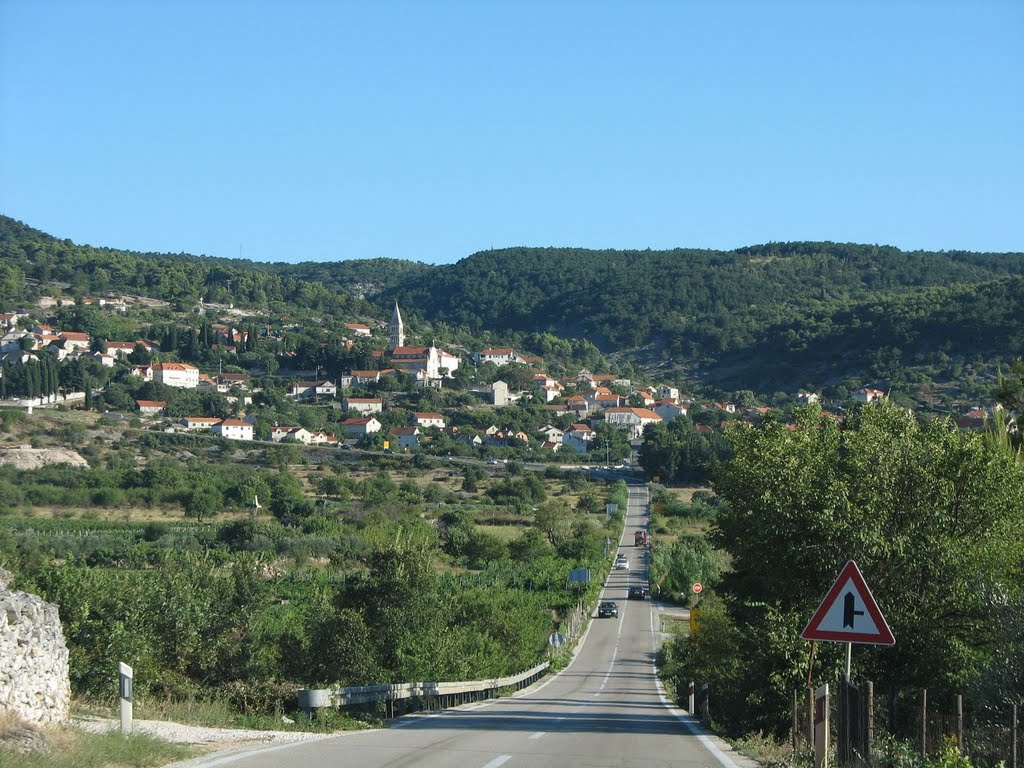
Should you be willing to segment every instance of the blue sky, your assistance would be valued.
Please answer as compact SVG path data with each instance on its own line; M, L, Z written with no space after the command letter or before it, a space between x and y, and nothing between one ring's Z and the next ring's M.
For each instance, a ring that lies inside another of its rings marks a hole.
M59 237L93 245L280 261L387 257L450 263L478 250L516 245L633 248L707 247L727 249L766 241L827 240L890 244L905 248L1024 251L1024 2L783 2L677 1L355 2L0 0L0 212Z

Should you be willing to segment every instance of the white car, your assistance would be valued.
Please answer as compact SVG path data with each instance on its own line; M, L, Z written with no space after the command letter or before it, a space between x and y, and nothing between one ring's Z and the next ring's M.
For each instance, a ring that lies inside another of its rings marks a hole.
M628 559L625 554L621 554L617 556L613 567L617 570L630 570Z

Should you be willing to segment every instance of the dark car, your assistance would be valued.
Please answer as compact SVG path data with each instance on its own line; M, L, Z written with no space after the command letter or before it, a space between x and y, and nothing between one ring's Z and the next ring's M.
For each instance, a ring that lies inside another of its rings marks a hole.
M646 589L642 586L630 586L628 592L628 598L642 600L646 598Z
M598 617L601 618L618 617L618 608L616 603L610 601L606 601L599 604Z

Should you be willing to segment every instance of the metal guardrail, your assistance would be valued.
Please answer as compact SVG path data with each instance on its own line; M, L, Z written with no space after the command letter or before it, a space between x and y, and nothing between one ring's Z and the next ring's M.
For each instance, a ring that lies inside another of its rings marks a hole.
M311 714L314 709L328 707L340 707L384 703L387 717L392 717L413 711L443 709L451 706L497 697L499 690L512 687L518 690L531 684L541 677L551 663L545 662L516 675L486 680L451 682L416 682L401 684L385 684L365 686L353 686L336 689L303 689L298 692L298 706Z

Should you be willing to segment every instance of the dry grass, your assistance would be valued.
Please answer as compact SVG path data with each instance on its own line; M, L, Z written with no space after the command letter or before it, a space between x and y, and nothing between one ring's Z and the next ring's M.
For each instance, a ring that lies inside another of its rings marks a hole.
M787 742L778 740L771 736L759 732L745 735L741 738L729 740L730 744L741 754L754 760L762 766L785 766L808 765L810 755L794 755L792 746Z
M25 724L12 713L0 713L0 764L6 768L154 768L199 754L201 750L174 744L141 734L136 734L126 737L117 732L105 734L89 734L64 726L37 727ZM20 752L8 740L20 735L24 737L34 735L37 744L45 744L44 751Z
M702 492L713 494L711 487L665 487L665 491L675 496L681 501L688 504L690 504L695 493Z
M491 535L506 543L518 539L527 528L521 525L478 525L475 526L477 531Z
M689 619L678 616L661 613L661 633L670 634L677 637L688 637L690 633Z

